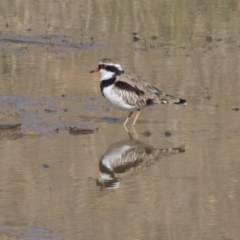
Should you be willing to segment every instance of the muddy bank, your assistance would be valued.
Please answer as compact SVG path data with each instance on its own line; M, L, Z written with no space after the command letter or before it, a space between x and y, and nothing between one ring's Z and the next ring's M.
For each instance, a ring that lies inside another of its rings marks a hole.
M78 42L74 42L73 38L70 36L52 35L48 34L42 35L19 35L12 33L1 33L0 36L1 50L4 51L9 50L9 51L13 50L8 45L9 43L18 44L22 45L21 49L23 50L27 50L29 45L35 45L41 47L45 46L46 47L50 48L59 47L63 48L84 49L89 49L104 48L104 46L100 44L95 41L94 36L89 39L84 40L84 43L80 38Z
M96 114L95 116L91 116L91 112L102 109L102 106L98 106L96 99L78 98L69 98L65 95L55 98L46 97L33 99L26 96L12 96L0 96L1 107L0 110L0 140L4 139L15 140L24 137L53 135L63 131L68 132L75 136L83 134L95 134L98 130L98 122L105 121L109 121L107 116L100 117ZM110 117L109 120L111 122Z

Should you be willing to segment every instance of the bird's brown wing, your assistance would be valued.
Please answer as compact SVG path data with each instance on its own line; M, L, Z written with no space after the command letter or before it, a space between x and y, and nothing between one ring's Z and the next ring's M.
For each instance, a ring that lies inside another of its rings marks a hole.
M130 73L124 73L119 76L118 75L113 89L118 94L122 96L126 103L133 106L142 107L153 104L160 104L173 103L179 100L170 95L166 94L152 85L148 82L142 78L134 74Z

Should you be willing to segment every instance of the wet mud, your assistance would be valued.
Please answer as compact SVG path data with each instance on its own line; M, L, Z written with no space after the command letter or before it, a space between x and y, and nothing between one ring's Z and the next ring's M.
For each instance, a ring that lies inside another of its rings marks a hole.
M60 132L68 132L73 135L80 135L93 134L98 131L96 124L91 124L91 122L96 122L106 121L106 117L100 118L98 116L94 117L84 117L84 111L86 116L91 112L91 108L96 108L101 107L91 103L90 99L70 99L66 96L57 98L46 98L48 97L32 99L26 96L0 96L1 107L0 108L0 140L6 139L13 140L24 137L39 136L46 136L58 134ZM76 102L79 106L76 110L76 106L75 108ZM83 116L79 116L80 112Z
M17 35L13 33L1 33L0 36L0 42L1 46L0 50L1 52L10 53L27 53L28 49L28 47L32 45L41 48L47 48L45 49L50 50L58 51L58 50L62 51L66 48L69 49L90 50L88 49L102 49L106 48L106 46L99 44L95 42L94 37L92 37L85 42L84 43L82 42L74 43L72 37L69 36L53 35L48 34L36 36L37 35ZM13 44L10 47L9 44Z

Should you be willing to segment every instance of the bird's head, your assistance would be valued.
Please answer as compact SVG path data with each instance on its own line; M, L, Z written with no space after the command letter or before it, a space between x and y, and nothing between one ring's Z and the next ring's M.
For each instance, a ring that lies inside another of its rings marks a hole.
M101 74L101 80L106 80L111 78L115 75L120 75L124 72L121 66L115 59L107 58L103 58L99 63L97 68L89 72L91 73L100 72Z

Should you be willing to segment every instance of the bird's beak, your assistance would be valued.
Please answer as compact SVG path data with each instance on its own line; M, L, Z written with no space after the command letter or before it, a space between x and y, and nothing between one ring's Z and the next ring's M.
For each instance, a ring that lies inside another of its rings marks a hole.
M99 68L97 68L95 69L90 71L90 73L92 73L99 72Z

